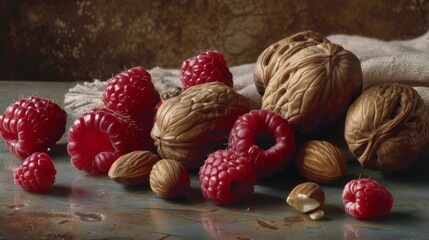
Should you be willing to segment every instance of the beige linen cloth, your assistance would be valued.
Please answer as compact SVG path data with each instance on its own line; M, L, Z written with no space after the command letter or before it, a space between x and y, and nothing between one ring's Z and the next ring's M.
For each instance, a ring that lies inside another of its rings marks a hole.
M411 85L417 90L424 100L427 106L429 105L429 31L422 36L411 40L395 41L383 41L375 39L358 36L342 35L331 35L327 37L330 41L341 45L358 56L362 64L364 88L377 83L388 82L394 82ZM88 82L80 83L70 89L65 95L65 107L68 112L74 115L79 115L95 107L102 106L101 93L103 91L105 82L97 79L92 82ZM229 67L234 77L234 86L235 90L249 99L253 108L256 109L260 107L261 103L261 97L257 92L253 82L253 70L255 63L250 63L237 66ZM168 69L156 67L148 71L151 75L155 88L161 93L168 90L173 87L180 86L179 73L179 69Z

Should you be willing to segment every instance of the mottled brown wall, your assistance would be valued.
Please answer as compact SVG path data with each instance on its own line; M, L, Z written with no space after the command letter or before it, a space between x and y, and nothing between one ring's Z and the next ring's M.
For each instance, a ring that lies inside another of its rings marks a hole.
M196 0L164 1L115 0L71 0L67 1L47 0L31 1L9 0L1 0L0 19L0 79L22 79L76 81L97 78L104 79L129 67L140 65L149 68L156 66L179 68L183 60L196 54L198 50L217 49L223 53L230 66L245 63L254 62L261 51L271 43L288 35L302 30L311 29L325 34L336 33L356 34L384 39L403 39L410 38L423 34L429 27L429 1L425 0L278 0L269 1L223 0L204 1Z

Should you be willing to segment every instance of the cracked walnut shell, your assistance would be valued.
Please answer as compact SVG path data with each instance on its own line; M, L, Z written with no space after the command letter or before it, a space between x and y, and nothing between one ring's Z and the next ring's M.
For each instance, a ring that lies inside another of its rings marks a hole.
M262 108L278 113L291 123L297 129L297 133L303 135L316 133L334 124L339 118L343 117L352 101L361 93L362 87L362 73L360 60L351 52L346 50L339 45L331 43L321 43L317 45L306 47L286 60L281 69L276 72L270 81L266 89L262 99Z
M250 111L250 105L247 98L237 93L230 87L222 83L216 82L192 86L185 90L179 95L168 99L163 102L159 108L156 115L156 120L152 129L151 135L155 142L158 153L162 158L173 159L180 162L187 168L196 168L202 165L208 154L214 152L215 150L224 148L227 141L227 137L238 116L240 116Z
M414 164L415 160L424 152L429 140L429 111L420 95L412 87L405 85L394 83L392 84L381 84L372 86L366 89L350 107L347 113L346 119L344 136L350 150L363 166L369 169L376 170L387 173L393 173L407 168Z
M276 72L280 69L282 64L289 58L296 53L306 47L316 45L322 42L330 42L323 35L317 32L311 31L304 31L292 35L286 38L280 40L272 44L261 53L258 58L253 72L253 79L257 90L260 95L263 95L266 88L270 80Z

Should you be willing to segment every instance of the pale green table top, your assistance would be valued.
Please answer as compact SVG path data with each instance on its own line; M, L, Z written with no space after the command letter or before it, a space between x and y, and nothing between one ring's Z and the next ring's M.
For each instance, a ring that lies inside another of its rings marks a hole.
M239 205L230 207L221 207L203 198L200 192L197 171L191 172L191 191L185 197L174 200L164 200L155 196L148 185L136 187L125 187L112 181L106 176L91 176L79 171L72 166L66 150L66 133L49 154L53 157L57 172L56 182L51 190L41 193L32 193L23 190L13 184L12 170L21 164L22 160L12 156L1 139L0 144L0 239L181 239L371 239L429 239L429 153L422 156L413 168L399 175L387 177L361 167L356 160L350 161L347 177L334 185L322 185L326 195L325 216L321 221L310 220L308 216L299 213L285 203L285 199L292 187L305 180L301 178L290 168L273 177L259 181L251 198ZM369 176L385 185L391 192L395 200L392 211L385 219L374 221L357 220L344 212L341 196L344 185L349 180L360 176ZM0 81L0 112L2 113L8 105L21 97L27 97L32 94L52 98L62 106L65 91L76 83L60 83ZM68 126L73 121L73 115L68 115Z

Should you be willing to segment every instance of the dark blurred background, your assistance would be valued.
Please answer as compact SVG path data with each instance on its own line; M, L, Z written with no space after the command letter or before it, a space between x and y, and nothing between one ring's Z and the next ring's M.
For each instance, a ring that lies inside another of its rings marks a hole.
M8 0L0 0L0 80L88 81L97 78L103 80L130 67L141 65L149 69L158 66L179 69L183 60L197 54L198 50L217 49L224 54L229 66L246 63L255 62L261 51L274 42L298 31L310 29L326 34L339 33L368 36L386 40L401 39L409 39L423 34L429 29L429 0L276 0L270 1L248 0L181 0L177 1L101 0L40 0L36 1Z

